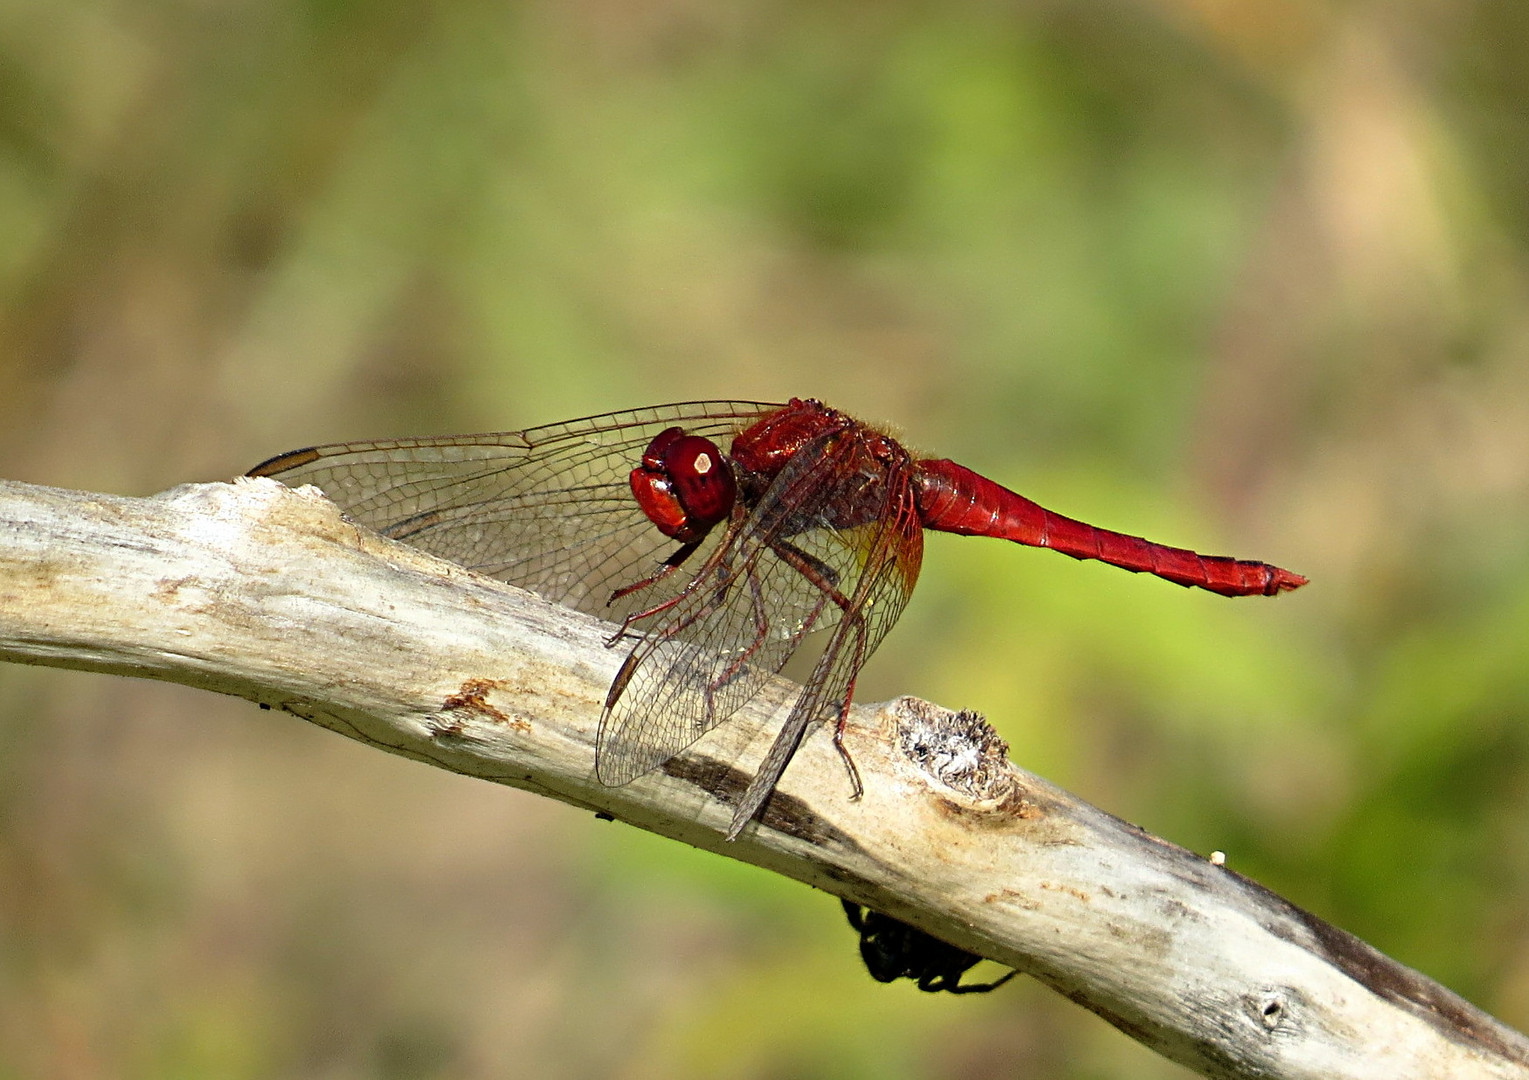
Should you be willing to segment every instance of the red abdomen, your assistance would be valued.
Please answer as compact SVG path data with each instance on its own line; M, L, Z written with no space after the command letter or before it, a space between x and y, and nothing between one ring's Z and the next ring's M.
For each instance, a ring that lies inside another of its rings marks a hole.
M946 460L923 460L915 465L915 497L924 528L966 535L990 536L1036 547L1048 547L1077 559L1095 559L1134 572L1150 573L1186 587L1200 587L1226 596L1273 595L1305 585L1307 578L1263 562L1204 555L1089 525L1053 512L956 463Z

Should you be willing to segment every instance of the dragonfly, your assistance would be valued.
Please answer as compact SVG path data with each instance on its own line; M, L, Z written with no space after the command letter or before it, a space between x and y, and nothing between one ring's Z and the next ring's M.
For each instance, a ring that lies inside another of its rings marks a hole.
M1056 513L950 460L917 458L889 434L812 398L786 402L695 401L614 412L513 432L341 443L290 451L256 466L248 475L317 486L353 520L383 535L618 625L607 646L631 642L604 701L596 742L595 775L606 786L622 786L662 766L740 710L810 640L821 651L770 749L735 805L726 838L733 841L760 812L811 727L834 720L834 741L857 799L864 788L842 740L858 673L905 608L920 572L923 530L999 538L1105 563L1227 596L1271 595L1301 587L1307 578L1267 563L1197 553L1086 524Z

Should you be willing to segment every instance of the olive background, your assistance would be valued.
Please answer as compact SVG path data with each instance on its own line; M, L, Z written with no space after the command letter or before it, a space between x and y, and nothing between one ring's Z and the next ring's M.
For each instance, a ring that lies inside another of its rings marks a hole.
M6 0L0 3L0 477L133 495L233 476L280 450L335 439L512 429L625 407L684 399L819 397L1072 516L1198 550L1269 560L1310 576L1309 587L1274 600L1222 598L1000 542L931 535L914 601L861 678L860 701L908 693L988 714L1022 764L1180 845L1209 852L1519 1027L1529 1025L1529 72L1529 8L1519 0L886 0L880 4L670 0ZM0 666L0 1078L318 1077L1164 1078L1188 1075L1034 982L961 999L870 980L835 899L526 794L428 769L237 701L146 681Z

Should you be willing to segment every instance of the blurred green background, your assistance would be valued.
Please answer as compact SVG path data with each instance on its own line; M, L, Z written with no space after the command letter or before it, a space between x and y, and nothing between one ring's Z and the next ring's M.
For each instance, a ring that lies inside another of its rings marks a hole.
M818 4L595 0L532 4L380 0L0 0L0 476L132 495L231 476L281 449L342 438L517 428L621 407L692 398L819 396L1072 515L1176 544L1270 560L1310 575L1309 588L1276 601L1226 599L995 542L931 537L919 594L860 682L863 702L907 692L990 715L1023 764L1181 845L1208 851L1520 1027L1529 1025L1529 51L1529 7L1520 0L1163 0ZM833 899L536 798L407 763L244 703L148 682L0 667L0 1077L877 1077L1167 1078L1186 1075L1034 983L961 1000L871 982Z

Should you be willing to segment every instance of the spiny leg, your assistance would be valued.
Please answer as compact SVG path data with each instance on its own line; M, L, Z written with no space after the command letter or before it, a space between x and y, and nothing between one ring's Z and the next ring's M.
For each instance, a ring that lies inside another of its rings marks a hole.
M770 546L775 554L804 577L829 599L847 613L852 603L838 589L839 573L822 560L783 539L777 538L770 541Z
M613 591L606 603L607 608L627 596L656 584L670 575L676 570L698 549L704 537L683 544L678 548L663 562L658 570L642 579Z
M751 561L745 572L749 585L751 609L754 621L754 637L751 643L714 679L709 682L704 693L706 711L705 716L708 726L715 713L715 695L742 674L749 660L763 645L768 635L770 623L757 570L757 564Z
M611 647L629 635L630 629L634 623L661 613L673 607L687 597L695 588L699 579L706 572L704 567L700 574L689 582L674 596L646 609L628 614L615 632L605 641L606 647ZM662 569L645 579L616 591L607 603L607 607L620 598L657 583L679 566L698 547L698 543L685 545L672 555L673 565L666 564Z
M866 638L863 617L852 610L852 604L837 588L837 573L820 560L781 539L772 545L778 555L819 588L823 598L814 614L814 619L826 600L831 600L842 609L848 631L855 634L855 651L849 683L839 707L832 743L846 768L852 788L852 799L857 800L863 796L864 790L856 765L844 744L843 739L858 673L866 658L865 645Z
M626 615L616 633L605 641L608 648L628 636L631 626L639 621L667 611L692 594L713 571L719 572L719 595L711 607L681 623L678 629L691 625L699 618L713 610L725 597L728 587L728 575L722 572L729 543L725 538L693 578L673 597L644 610ZM693 554L705 538L687 543L674 552L659 571L644 580L618 590L608 603L655 583L665 577ZM741 506L735 508L729 527L730 534L741 525L743 514Z
M641 649L648 639L644 638L635 644L624 659L608 691L604 709L609 712L620 698L637 667L645 655ZM674 606L694 591L698 580L709 571L704 566L702 570L676 597L642 612L628 616L616 633L606 640L606 648L612 647L628 634L630 625L639 619L660 613ZM660 629L657 641L668 640L717 610L725 600L728 586L724 577L724 583L710 602L697 611L683 618L671 626ZM708 721L713 713L708 689ZM719 561L720 551L710 561Z
M752 655L762 648L770 630L770 616L765 601L756 561L752 561L745 572L750 586L751 603L755 626L755 639L713 685L715 689L720 689L735 678ZM809 615L799 622L783 652L788 656L793 653L803 637L813 629L828 598L820 587L819 600ZM837 574L831 568L784 541L776 540L770 545L779 557L786 548L799 558L816 564L822 575L828 578L836 578ZM800 570L798 561L782 559L795 569ZM808 578L816 585L818 579Z
M849 775L852 788L851 801L858 800L864 795L864 788L857 768L843 740L858 674L865 659L865 636L863 619L858 616L853 616L856 639L855 655L851 678L839 707L832 742Z

